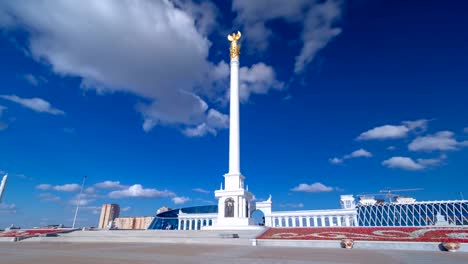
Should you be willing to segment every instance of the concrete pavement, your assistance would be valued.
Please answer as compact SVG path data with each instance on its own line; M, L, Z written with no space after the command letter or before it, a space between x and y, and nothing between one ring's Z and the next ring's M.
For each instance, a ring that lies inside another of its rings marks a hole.
M348 249L267 247L260 247L229 245L164 244L114 243L4 243L0 243L0 264L22 264L26 263L43 264L60 264L64 263L71 264L94 263L106 264L115 263L147 264L160 263L235 263L239 264L266 263L326 263L330 264L343 263L377 263L381 264L394 263L468 263L468 253L458 252L454 253L444 252L381 250Z

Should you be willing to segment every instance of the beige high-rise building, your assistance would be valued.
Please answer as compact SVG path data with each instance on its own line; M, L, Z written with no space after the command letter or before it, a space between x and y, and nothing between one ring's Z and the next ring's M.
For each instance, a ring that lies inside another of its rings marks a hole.
M144 216L142 217L121 217L117 218L114 220L115 224L115 227L119 229L146 229L153 220L155 218L152 216Z
M98 228L109 228L109 223L119 216L120 210L120 208L118 204L103 204L100 217Z

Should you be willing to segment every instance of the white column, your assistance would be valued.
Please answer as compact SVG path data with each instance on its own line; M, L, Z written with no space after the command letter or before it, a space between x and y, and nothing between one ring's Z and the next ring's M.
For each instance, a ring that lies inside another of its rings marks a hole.
M235 198L234 214L234 218L238 218L239 216L239 198L237 195Z
M345 216L345 224L348 228L350 225L350 220L349 222L350 218L349 216Z
M333 217L332 216L328 216L329 224L329 226L333 226Z
M246 202L244 197L242 197L241 200L242 201L241 204L241 211L240 209L241 213L241 217L245 218L246 217L245 210L245 202Z
M181 226L182 222L181 219L178 219L178 230L181 230Z
M292 223L292 227L296 227L296 219L297 221L296 217L291 217Z
M199 230L199 220L201 219L195 219L195 230Z
M230 116L229 139L229 174L240 174L240 150L239 119L239 57L234 57L236 58L231 58L230 65L231 74L230 75Z
M278 217L278 225L279 227L283 227L283 218L282 217Z
M336 216L337 221L337 225L340 226L342 226L342 217L340 216Z
M183 230L187 230L187 219L184 219L183 221L184 223L184 225L183 228L184 226Z
M318 226L318 219L315 215L313 218L314 223L313 226L316 227Z
M303 227L304 226L303 223L304 217L299 217L299 227Z
M311 217L307 217L306 220L306 226L309 227L310 227L310 225Z
M325 226L325 217L323 216L321 216L321 226Z
M358 222L357 215L354 215L353 219L354 221L354 226L359 226Z

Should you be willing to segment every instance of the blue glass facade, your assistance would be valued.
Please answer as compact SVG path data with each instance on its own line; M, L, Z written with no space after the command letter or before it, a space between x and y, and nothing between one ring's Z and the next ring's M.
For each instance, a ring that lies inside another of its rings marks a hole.
M387 204L365 205L357 206L358 221L360 226L430 226L434 225L438 222L444 222L451 225L468 225L468 202L464 201L444 201L440 202L426 202L407 204Z
M178 230L178 214L181 209L182 213L193 214L214 213L218 213L218 205L207 205L205 206L200 206L190 207L175 209L164 212L157 214L153 220L148 227L148 229L167 230Z

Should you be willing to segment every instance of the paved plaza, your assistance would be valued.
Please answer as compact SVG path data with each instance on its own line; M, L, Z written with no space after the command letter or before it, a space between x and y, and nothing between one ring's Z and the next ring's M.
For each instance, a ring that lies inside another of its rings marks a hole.
M352 249L353 250L339 249L290 248L217 245L164 244L140 244L100 243L0 243L0 264L23 264L27 263L42 264L60 264L65 263L70 264L93 263L107 264L114 263L150 264L161 263L246 263L252 264L257 263L377 263L381 264L392 263L468 263L468 253L456 252L457 253L441 252L413 251L384 251Z

